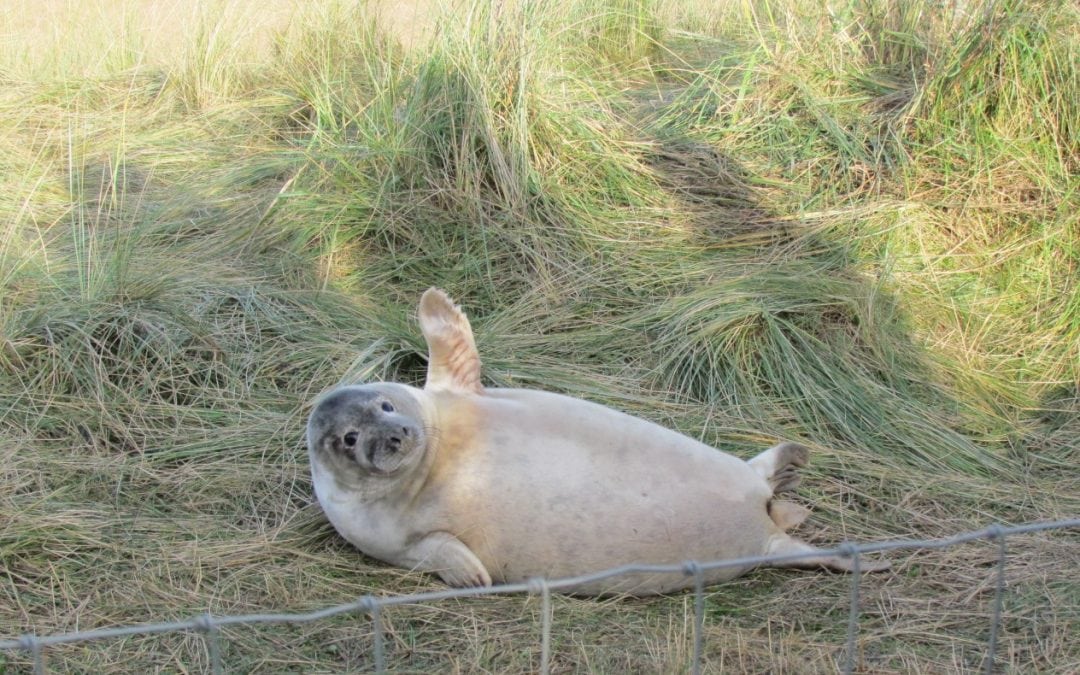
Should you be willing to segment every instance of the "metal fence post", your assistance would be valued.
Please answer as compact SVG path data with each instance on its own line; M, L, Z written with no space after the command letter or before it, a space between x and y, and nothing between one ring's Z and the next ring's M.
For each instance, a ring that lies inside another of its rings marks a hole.
M541 655L539 672L543 675L548 675L550 671L550 646L552 615L550 592L547 580L543 578L535 578L528 581L529 592L534 595L538 593L541 595Z
M210 613L208 612L194 619L198 630L204 634L207 644L211 672L215 675L220 675L222 672L220 641L220 630Z
M850 603L847 629L845 666L843 672L848 675L854 672L856 652L856 636L858 628L859 604L859 592L861 571L860 566L860 555L857 547L850 543L846 542L837 548L842 555L850 557L852 561Z
M693 575L694 579L694 635L693 648L692 675L700 675L702 667L703 652L704 594L704 577L702 568L698 562L691 560L683 564L684 574Z
M383 640L383 633L381 617L381 607L378 599L370 595L366 595L361 600L361 606L365 612L369 614L372 620L373 640L373 653L376 673L385 673L385 660Z
M994 524L987 528L989 539L998 541L998 558L996 568L996 584L994 600L992 605L991 622L984 671L986 675L991 675L995 664L995 656L1001 621L1002 605L1005 586L1005 566L1007 554L1007 547L1006 536L1000 525Z
M42 646L36 635L30 634L22 636L19 640L20 647L31 653L33 661L33 671L35 675L44 675L46 671L42 650Z

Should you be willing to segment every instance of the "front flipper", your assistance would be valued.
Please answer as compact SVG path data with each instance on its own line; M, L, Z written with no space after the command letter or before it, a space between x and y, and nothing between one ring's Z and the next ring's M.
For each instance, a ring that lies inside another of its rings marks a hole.
M448 585L456 587L484 587L492 585L492 579L483 564L467 546L454 536L445 532L435 532L425 536L407 549L400 564L419 570L436 574Z
M422 332L427 342L429 353L427 380L424 388L430 390L440 389L468 393L481 393L483 388L480 382L481 365L470 324L466 316L443 291L430 287L421 298L419 308L419 319Z

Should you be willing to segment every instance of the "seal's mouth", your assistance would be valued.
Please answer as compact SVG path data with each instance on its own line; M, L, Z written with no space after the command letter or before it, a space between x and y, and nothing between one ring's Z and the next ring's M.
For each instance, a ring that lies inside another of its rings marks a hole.
M372 439L366 446L364 450L364 455L368 463L375 467L377 456L384 456L397 454L401 449L401 438L394 436L384 439Z
M371 434L362 434L352 431L345 434L342 438L342 443L345 454L364 470L373 474L384 475L392 474L403 465L405 457L414 446L415 433L407 427L396 427Z

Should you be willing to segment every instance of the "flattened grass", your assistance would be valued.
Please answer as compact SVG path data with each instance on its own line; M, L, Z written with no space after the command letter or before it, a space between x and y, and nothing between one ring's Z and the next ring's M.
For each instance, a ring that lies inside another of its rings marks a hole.
M108 12L80 26L102 58L86 59L87 39L44 54L17 48L36 36L16 5L4 17L13 39L0 53L0 477L1 627L9 636L213 614L310 609L371 593L402 593L438 585L431 579L376 564L340 541L312 502L302 435L308 403L337 381L423 378L423 345L411 312L426 286L444 286L470 311L490 385L543 387L588 398L659 422L746 457L777 438L801 439L816 451L801 493L816 512L802 534L816 542L938 536L981 525L1077 515L1080 401L1080 210L1077 197L1077 10L1064 2L925 3L843 2L830 7L790 0L705 9L681 2L578 2L442 8L431 37L397 36L374 9L329 1L289 11L289 21L202 2L162 40L160 15L131 5L122 31ZM900 557L895 575L864 579L859 663L873 672L962 671L980 667L993 589L994 547L988 543ZM712 590L707 598L706 665L720 671L832 672L843 645L847 579L766 570ZM399 670L526 671L539 664L537 599L491 598L398 610L387 615L389 664ZM691 652L692 602L675 596L648 600L555 598L554 669L667 672L685 667ZM1000 658L1008 669L1068 673L1077 663L1076 536L1064 532L1012 539ZM370 669L370 627L361 618L342 617L314 626L229 629L223 658L235 670ZM182 634L49 649L50 665L61 670L205 668L208 656L201 637Z

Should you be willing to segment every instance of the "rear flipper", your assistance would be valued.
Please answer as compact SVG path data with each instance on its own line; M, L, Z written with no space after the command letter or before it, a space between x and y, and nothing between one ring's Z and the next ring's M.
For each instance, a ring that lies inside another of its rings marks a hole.
M842 572L852 572L854 567L854 559L843 556L826 554L820 549L810 545L786 534L777 534L772 537L766 555L791 555L801 553L816 553L820 554L793 560L768 564L773 567L810 569L822 567L830 570ZM869 561L860 555L859 562L860 572L878 572L890 570L891 564L887 561Z
M788 502L774 499L769 501L767 508L769 516L782 531L787 531L801 524L810 514L810 510L803 506L792 502Z
M798 473L798 468L806 466L809 459L809 449L801 444L790 442L783 442L761 453L749 461L750 466L767 481L775 494L794 491L801 481L801 477Z
M812 568L823 567L834 571L853 572L853 558L828 554L817 548L784 533L802 523L810 513L809 509L795 503L772 499L767 504L768 514L780 531L772 535L765 555L816 554L795 560L770 564L775 567ZM783 442L761 453L747 463L768 482L774 494L793 491L801 481L798 469L807 465L809 458L809 449L801 444L790 442ZM888 570L891 565L885 561L875 562L859 557L859 568L861 572L876 572Z

